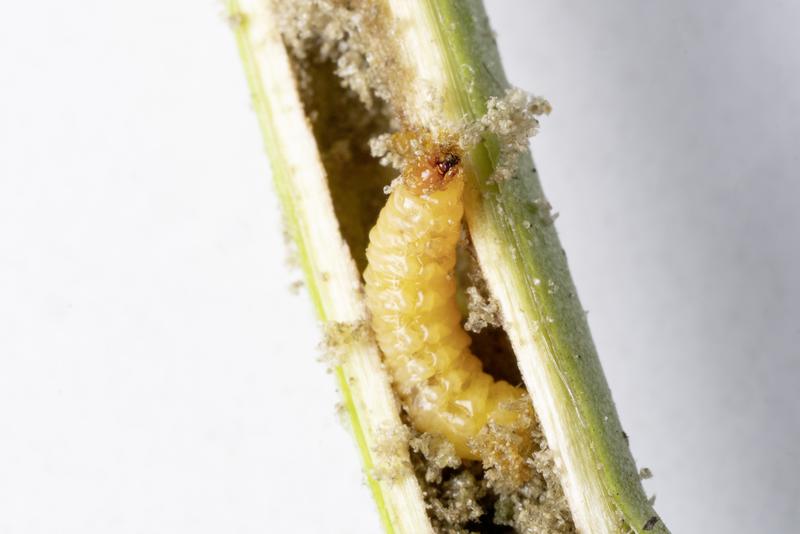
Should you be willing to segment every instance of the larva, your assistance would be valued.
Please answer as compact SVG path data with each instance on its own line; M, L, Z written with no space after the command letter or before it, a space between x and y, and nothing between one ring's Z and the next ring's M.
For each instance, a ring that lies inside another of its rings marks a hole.
M455 299L456 283L454 271L463 210L462 194L464 183L459 151L455 145L435 145L428 141L428 146L415 145L415 156L405 164L401 183L395 186L370 233L367 253L368 265L364 273L367 306L371 314L372 327L399 396L414 426L420 431L443 435L455 446L456 453L463 459L487 461L488 452L476 444L479 433L490 423L496 427L505 425L520 436L514 439L524 445L531 440L520 429L520 402L530 403L525 390L495 379L483 371L481 361L469 350L470 338L461 325L461 314Z

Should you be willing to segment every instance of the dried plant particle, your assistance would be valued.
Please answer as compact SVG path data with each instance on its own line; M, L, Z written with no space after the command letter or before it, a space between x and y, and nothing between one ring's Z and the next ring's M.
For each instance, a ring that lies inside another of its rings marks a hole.
M350 424L349 419L347 412L347 409L343 402L337 402L334 407L335 413L337 417L343 425L347 427Z
M577 532L571 516L570 510L556 473L552 456L546 446L543 437L539 435L537 441L540 449L532 454L531 466L536 475L518 490L509 492L500 492L495 508L494 523L501 525L512 526L515 532L529 534L573 534Z
M490 296L483 296L476 286L471 286L466 289L468 304L468 317L463 327L468 331L478 333L488 327L497 327L501 326L499 304Z
M513 401L513 405L504 406L507 410L520 414L515 421L505 424L497 424L490 421L470 442L472 448L480 453L485 471L485 477L489 486L501 493L511 493L531 479L533 473L528 460L534 451L534 444L529 434L533 421L533 411L528 395Z
M491 97L487 102L487 111L481 118L463 128L461 134L461 142L466 146L474 146L487 134L494 134L497 138L500 147L499 160L491 179L498 182L511 178L517 169L520 155L528 149L528 139L537 133L539 125L538 116L549 114L552 109L547 100L529 94L518 88L509 88L503 97Z
M381 164L385 166L390 166L399 170L403 168L403 157L399 154L393 151L393 134L389 133L384 133L370 138L369 145L371 153L374 157L379 158Z
M444 482L438 495L431 505L431 510L438 532L468 532L464 527L469 523L477 520L483 515L484 511L478 500L483 496L481 485L474 475L468 471L463 471Z
M285 255L284 260L286 267L290 270L300 270L299 254L297 249L297 245L288 229L289 227L284 217L282 220L282 237L285 248Z
M296 280L292 282L291 282L289 286L289 292L293 295L298 295L304 286L304 282L301 280Z
M410 466L410 461L408 457L409 433L405 427L395 427L391 429L386 428L379 430L379 439L373 449L374 466L371 474L376 480L393 481L401 477Z
M529 534L575 534L576 530L556 472L554 461L536 421L531 434L534 451L526 461L534 475L520 487L513 488L503 484L497 485L497 480L490 476L475 462L462 462L446 453L442 454L441 444L443 440L438 436L424 433L413 437L410 441L413 465L424 491L434 525L437 533L455 533L495 531L491 524L512 528L514 532ZM430 465L450 463L434 476L429 476Z
M639 470L639 475L640 479L644 480L652 478L653 476L652 470L646 467L644 467Z
M352 344L368 338L371 334L370 326L364 321L350 322L327 321L323 326L323 339L320 345L322 352L321 360L325 363L330 371L334 368L343 364Z
M544 198L538 198L530 204L530 208L535 214L538 220L543 224L551 224L558 218L559 214L553 211L552 205Z
M395 88L403 87L396 80L412 77L410 73L402 73L402 67L395 59L398 54L394 47L397 40L392 38L396 29L383 22L391 19L386 12L387 7L382 3L369 0L353 0L346 2L331 0L272 0L276 5L274 11L279 17L278 25L282 31L285 42L295 56L302 60L307 58L308 50L312 49L324 60L335 63L335 71L343 86L355 93L368 110L379 105L378 101L391 102L402 108L407 96ZM387 80L388 72L392 77L392 84Z
M425 462L425 481L429 483L440 483L442 480L442 473L445 468L456 468L461 465L461 461L456 452L453 444L443 437L439 435L427 433L422 433L412 438L409 443L412 450L423 455L427 462Z

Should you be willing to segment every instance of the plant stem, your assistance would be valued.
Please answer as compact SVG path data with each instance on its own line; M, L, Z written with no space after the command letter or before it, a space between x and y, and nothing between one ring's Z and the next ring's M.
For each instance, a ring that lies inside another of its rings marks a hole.
M492 135L472 149L467 167L471 172L465 214L481 267L493 295L499 302L519 366L550 446L562 471L561 481L578 529L584 532L644 532L667 532L647 500L622 429L561 247L530 154L523 155L514 178L498 183L490 179L498 166L499 139ZM404 32L403 50L427 50L428 54L409 56L406 60L416 62L418 76L409 90L412 94L424 94L421 87L434 85L443 98L445 113L452 122L477 119L486 113L488 98L503 95L508 86L481 1L477 0L451 1L425 0L415 1L388 0L395 14L403 19L397 25L414 24L414 30ZM424 112L416 120L431 121ZM425 101L418 101L420 108L429 107Z
M351 325L354 333L366 320L366 311L360 295L360 276L340 234L316 143L305 116L287 54L271 14L262 2L229 0L227 4L228 16L232 24L272 168L273 180L284 210L287 227L298 249L299 258L316 311L322 321ZM378 480L373 474L387 436L402 435L405 429L399 418L399 409L381 364L379 352L371 336L353 336L345 341L346 359L334 369L365 468L365 474L387 533L432 533L419 486L410 467L407 450L394 469L391 478Z
M466 154L465 217L482 271L494 298L498 300L517 361L559 472L559 476L576 526L581 533L668 532L646 499L623 432L542 190L529 152L522 154L510 180L493 180L501 160L503 137L489 132ZM360 290L360 277L338 225L317 144L303 109L287 52L269 12L269 2L262 0L228 0L228 7L273 171L273 177L318 315L323 321L354 325L364 324L367 316ZM376 30L375 47L391 42L394 66L405 75L381 74L397 114L413 126L454 130L485 115L491 97L503 97L508 86L480 0L381 0L369 6L382 8L381 31ZM392 450L398 467L389 479L373 477L373 470L384 458L386 436L401 435L404 429L396 402L374 341L366 335L347 340L345 360L335 370L365 466L367 477L387 532L420 533L432 531L421 492L410 466L407 448Z

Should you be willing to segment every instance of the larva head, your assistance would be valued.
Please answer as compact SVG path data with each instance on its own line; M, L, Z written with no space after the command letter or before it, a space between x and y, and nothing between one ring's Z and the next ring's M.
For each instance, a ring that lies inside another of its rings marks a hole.
M403 181L408 188L417 194L426 194L436 191L442 190L461 174L461 155L454 146L439 146L430 153L409 162L403 170Z
M404 185L416 194L422 195L442 190L455 179L461 176L462 170L462 151L453 137L445 134L440 134L435 138L429 131L411 130L405 130L392 136L390 143L390 150L402 160L402 177Z

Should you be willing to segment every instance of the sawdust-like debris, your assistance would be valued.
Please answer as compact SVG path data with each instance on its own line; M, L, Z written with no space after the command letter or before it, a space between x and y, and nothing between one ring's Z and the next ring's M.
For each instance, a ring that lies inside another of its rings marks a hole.
M471 532L467 528L471 522L477 522L485 512L479 501L485 494L486 490L472 472L467 469L456 474L444 482L436 494L436 498L430 502L430 512L433 517L434 528L441 533L462 533Z
M323 324L323 339L320 345L322 352L321 360L327 365L329 371L345 363L350 350L353 344L369 339L371 335L371 329L366 321L347 322L329 321Z
M487 113L481 118L480 122L488 131L497 135L500 148L499 160L491 179L497 181L502 181L511 177L517 169L519 156L528 148L528 139L537 133L539 125L538 116L550 113L552 108L548 102L542 98L530 95L519 89L515 88L508 90L504 98L490 98L487 104Z
M293 295L298 295L304 286L304 284L303 280L295 280L288 285L289 293Z
M462 461L455 455L451 445L439 436L424 433L412 435L410 440L412 465L423 490L436 533L496 532L498 528L510 528L518 534L575 534L576 530L558 476L553 458L532 408L528 408L528 420L521 420L519 425L528 425L532 436L532 450L513 458L506 458L508 451L502 442L514 435L505 435L499 427L487 428L476 446L495 447L496 454L484 465L476 461Z
M471 286L466 289L468 304L468 315L464 327L467 331L478 333L488 327L499 327L502 323L500 316L499 304L494 298L488 295L484 296L476 286Z
M518 415L515 422L500 424L490 421L471 442L470 447L482 458L487 485L500 493L511 493L517 490L533 476L532 467L528 461L533 451L533 441L525 438L522 433L530 430L534 422L533 410L529 397L525 397L504 408Z
M405 426L394 426L390 428L379 429L377 441L372 450L374 466L371 474L376 481L394 481L403 476L410 467L410 461L408 452L410 432Z
M458 468L461 464L461 459L457 456L454 445L443 437L439 435L427 433L423 433L413 437L409 443L412 450L423 455L426 460L424 478L427 483L438 483L442 482L442 473L445 468Z
M534 475L521 487L514 491L501 492L496 504L494 522L497 524L510 526L519 534L543 534L547 533L572 534L577 532L573 523L569 507L562 489L552 454L547 444L538 422L533 427L533 436L536 449L532 453L527 462Z
M399 55L394 48L397 39L392 37L396 30L384 22L392 19L385 11L389 8L383 3L367 0L274 0L281 30L285 41L295 57L301 60L307 59L309 50L313 50L322 60L335 62L335 71L343 86L353 91L368 109L375 107L378 100L399 104L402 110L405 95L395 89L405 86L395 82L403 76L402 67L396 59ZM387 76L391 76L394 83L388 83Z

